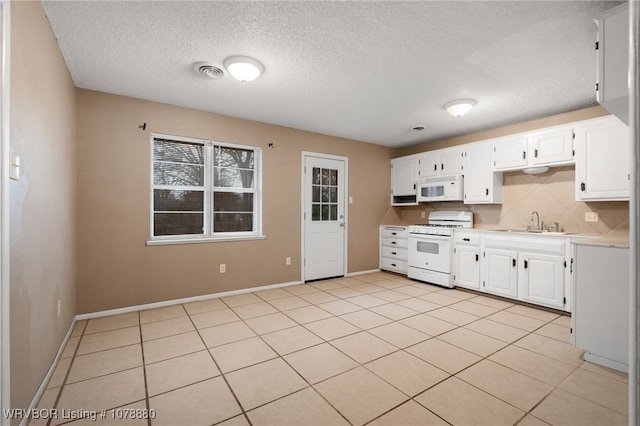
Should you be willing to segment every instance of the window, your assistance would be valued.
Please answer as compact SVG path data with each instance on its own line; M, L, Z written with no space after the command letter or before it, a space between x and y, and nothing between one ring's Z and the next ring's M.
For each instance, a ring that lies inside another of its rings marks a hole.
M154 134L152 138L151 217L151 242L175 241L184 242L252 238L261 237L261 148L219 142L160 135Z

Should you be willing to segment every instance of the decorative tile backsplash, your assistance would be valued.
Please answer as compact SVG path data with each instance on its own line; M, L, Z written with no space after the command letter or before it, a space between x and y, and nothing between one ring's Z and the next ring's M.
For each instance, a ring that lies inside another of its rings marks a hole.
M556 221L564 232L591 234L609 234L614 236L627 237L629 230L629 203L625 201L603 202L591 202L587 203L575 201L575 170L573 166L550 168L546 173L538 175L528 175L520 171L505 172L503 176L503 187L504 195L503 204L486 205L478 204L468 206L460 202L425 203L418 206L391 207L383 219L382 224L404 224L425 223L431 210L468 210L474 212L474 227L480 229L526 229L527 225L534 225L531 219L533 210L539 213L541 223L553 227ZM597 212L600 220L594 223L585 222L585 212ZM424 211L425 218L421 217Z

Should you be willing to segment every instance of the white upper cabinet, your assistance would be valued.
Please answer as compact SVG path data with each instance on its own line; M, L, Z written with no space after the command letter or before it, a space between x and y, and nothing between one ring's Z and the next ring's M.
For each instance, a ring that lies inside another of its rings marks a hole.
M462 165L463 147L458 148L450 148L424 152L418 156L418 178L424 178L456 174L460 174L462 171Z
M528 167L545 166L555 166L573 164L574 160L573 151L573 143L574 135L573 128L569 126L557 127L531 133L519 134L492 140L493 169L498 171L524 169Z
M404 157L396 158L391 160L391 205L417 205L416 196L417 161L417 157L412 155Z
M590 120L576 130L576 200L583 201L628 200L630 184L629 128L615 117L609 116L601 119Z
M464 190L464 204L489 204L502 202L502 173L493 171L491 156L491 143L476 143L466 145L463 162Z
M625 124L629 124L628 97L628 60L629 38L629 7L627 3L611 9L598 21L598 42L596 43L598 68L597 69L597 82L596 87L597 101L611 113L618 117Z
M507 170L520 169L526 167L528 163L528 137L525 135L518 135L495 139L492 143L493 166L497 170Z
M532 166L555 165L572 164L574 160L573 149L573 145L574 133L572 127L562 127L530 134L529 147L530 154L529 161Z

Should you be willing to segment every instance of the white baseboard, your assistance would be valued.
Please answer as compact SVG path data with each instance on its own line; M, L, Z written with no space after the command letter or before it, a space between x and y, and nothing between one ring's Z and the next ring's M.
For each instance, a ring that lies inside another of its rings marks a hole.
M181 304L196 302L220 298L266 290L292 286L302 283L299 281L248 288L204 295L184 298L133 306L77 315L75 320L83 320L97 318L114 315L140 311L165 307Z
M29 405L26 412L31 412L36 409L38 403L43 394L50 379L54 373L63 352L74 329L77 320L76 316L72 321L66 334L52 362L39 387ZM27 417L21 420L19 424L21 426L26 426L30 422L31 418Z
M346 276L349 277L355 276L362 275L379 272L382 270L378 269L371 269L373 270L360 271L348 273L347 272Z

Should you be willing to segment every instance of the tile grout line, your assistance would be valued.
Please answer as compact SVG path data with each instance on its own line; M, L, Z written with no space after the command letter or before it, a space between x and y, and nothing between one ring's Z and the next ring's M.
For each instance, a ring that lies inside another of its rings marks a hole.
M140 311L138 311L138 322L141 352L143 375L145 394L145 404L148 415L147 418L147 425L152 426L151 417L151 410L150 406L148 386L147 371L145 359L145 354L144 341L142 331L142 324Z
M220 367L203 338L190 315L184 306L185 305L180 305L185 311L206 351L219 372L221 377L224 381L229 391L232 395L237 404L241 411L242 416L243 415L249 426L252 426L252 423L249 418L244 408L235 392L228 381L227 377ZM213 423L216 424L235 418L239 415L234 415L234 416L224 419L219 422ZM196 383L198 383L211 379L205 379ZM174 389L166 392L166 393L174 391ZM183 386L185 387L193 385L193 384ZM220 300L224 303L224 300Z

